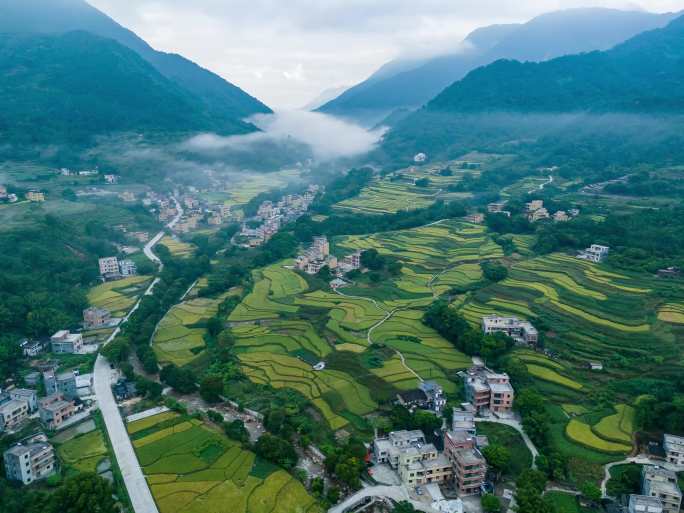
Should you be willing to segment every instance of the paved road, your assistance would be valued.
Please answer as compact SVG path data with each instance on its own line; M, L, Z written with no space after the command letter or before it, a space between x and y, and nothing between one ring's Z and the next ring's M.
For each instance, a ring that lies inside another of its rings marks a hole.
M433 513L436 511L425 504L411 500L410 499L406 490L403 486L372 486L363 488L337 505L329 509L327 513L344 513L347 508L351 508L358 504L366 498L370 497L385 498L389 498L396 502L404 501L408 501L412 503L415 509L428 513Z
M100 353L95 363L94 374L94 386L97 399L128 494L135 513L158 513L157 507L143 474L111 389L112 381L112 372L108 360ZM154 247L164 235L163 229L151 240L147 243L144 249L145 255L162 269L162 262L152 251ZM138 308L142 300L141 296L103 345L110 343L120 333L120 328ZM166 226L171 229L181 218L183 211L177 199L174 197L178 212L176 217ZM155 286L159 282L159 278L155 278L143 295L151 295Z

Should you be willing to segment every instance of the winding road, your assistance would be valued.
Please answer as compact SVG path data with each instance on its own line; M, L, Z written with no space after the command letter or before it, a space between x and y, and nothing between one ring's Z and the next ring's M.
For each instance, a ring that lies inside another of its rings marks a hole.
M118 464L133 508L136 513L159 513L156 504L144 476L111 389L113 374L110 364L100 352L96 360L94 370L94 385L95 393ZM159 282L159 278L155 278L143 294L105 342L103 347L110 343L120 333L121 328L138 308L144 296L153 294L154 286ZM164 236L166 231L162 230L144 246L144 253L148 259L156 263L161 271L164 265L153 252L153 248ZM177 213L173 220L165 226L169 229L173 228L183 215L183 210L178 200L174 197Z

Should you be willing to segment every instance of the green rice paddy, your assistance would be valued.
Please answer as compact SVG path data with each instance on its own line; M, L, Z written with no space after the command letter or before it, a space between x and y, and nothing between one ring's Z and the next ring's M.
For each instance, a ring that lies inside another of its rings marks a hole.
M265 475L255 470L256 460L254 453L243 449L235 442L198 421L175 414L166 413L131 423L128 427L141 465L160 513L223 513L227 511L234 513L321 513L321 509L301 484L286 472L275 468Z
M109 310L113 317L122 317L126 315L137 299L144 291L151 280L151 276L133 276L119 280L106 282L96 286L89 290L87 297L90 305Z

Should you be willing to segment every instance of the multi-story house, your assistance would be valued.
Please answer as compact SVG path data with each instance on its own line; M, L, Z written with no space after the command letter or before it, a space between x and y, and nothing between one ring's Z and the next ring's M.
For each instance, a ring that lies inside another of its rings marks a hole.
M482 316L482 329L484 334L504 333L515 340L517 343L522 344L534 345L538 343L538 331L530 322L521 320L514 316L505 317L494 315Z
M95 307L91 307L83 310L84 327L87 329L93 329L108 325L112 319L109 310Z
M479 493L486 477L486 460L477 448L464 448L458 449L448 454L453 465L454 475L454 483L459 495L474 495Z
M417 486L432 483L440 483L449 480L453 474L452 464L444 455L439 453L433 444L425 444L427 445L412 446L401 451L399 457L398 471L401 481L408 486Z
M117 276L119 273L119 266L117 257L111 257L98 258L98 263L100 274L104 277Z
M56 430L60 428L63 423L75 414L75 407L72 401L65 401L63 394L57 393L44 398L39 401L39 414L42 422L50 429Z
M40 442L23 445L21 444L16 445L5 451L3 456L6 474L8 479L21 482L26 485L38 480L43 479L55 473L56 469L54 449L48 442Z
M682 502L682 492L678 485L678 481L677 474L673 471L658 466L650 465L645 465L642 469L642 491L643 495L657 498L661 500L663 508L663 513L678 513Z
M21 339L18 344L21 350L23 355L27 357L33 357L37 356L43 352L44 347L42 342L37 340Z
M75 399L78 395L77 376L72 372L68 372L59 374L55 374L54 371L45 371L43 375L44 384L47 395L61 394L68 399Z
M514 390L510 383L510 377L505 373L497 373L483 366L474 366L463 374L465 388L466 398L474 407L477 413L481 414L488 411L497 414L506 414L511 412L513 406L514 396Z
M684 437L677 436L669 434L665 434L663 438L663 445L666 456L666 460L670 463L684 468Z
M580 252L577 256L577 258L590 261L595 263L599 263L603 262L609 253L610 247L596 244L592 244L590 247Z
M137 268L135 262L132 260L126 259L119 262L119 271L121 275L125 277L129 276L133 276L137 274Z
M18 427L29 415L29 405L25 400L10 399L0 404L0 432L12 430Z
M52 352L58 354L76 354L81 353L83 346L83 336L79 333L71 333L67 330L60 330L50 337L51 342Z
M376 438L374 441L373 452L376 462L381 463L386 463L396 469L398 465L400 452L408 447L426 444L425 436L421 430L413 430L409 431L403 430L399 431L390 432L387 438Z
M420 383L418 389L410 390L398 393L397 396L398 403L409 408L417 408L434 411L440 413L446 404L446 398L444 395L443 389L440 385L433 381L425 381Z
M45 195L44 193L39 191L31 190L26 193L26 199L32 202L44 202L45 200Z
M15 388L7 392L10 398L14 400L20 401L24 401L28 404L29 413L35 412L38 407L38 399L36 390L21 388Z

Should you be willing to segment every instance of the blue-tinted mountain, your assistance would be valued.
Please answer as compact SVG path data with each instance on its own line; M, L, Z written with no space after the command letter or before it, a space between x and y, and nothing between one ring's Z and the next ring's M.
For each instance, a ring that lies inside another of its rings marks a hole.
M659 14L593 8L560 11L540 16L523 25L507 25L487 27L474 32L467 37L462 46L463 50L458 54L435 57L424 62L412 61L406 70L400 66L388 73L386 67L380 78L376 75L349 90L319 109L323 112L364 121L377 121L395 109L402 108L416 109L425 104L450 85L478 67L489 64L503 58L538 62L561 56L597 50L606 50L642 32L662 27L677 16L673 14Z
M11 33L33 33L56 34L74 31L86 31L99 36L112 39L134 51L155 68L161 74L202 101L205 109L210 115L229 118L236 120L258 113L267 113L272 112L268 107L236 86L180 55L157 51L131 31L123 27L106 15L83 0L4 0L0 6L0 32Z

